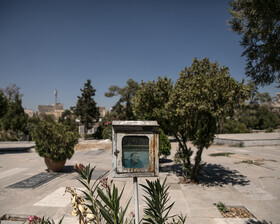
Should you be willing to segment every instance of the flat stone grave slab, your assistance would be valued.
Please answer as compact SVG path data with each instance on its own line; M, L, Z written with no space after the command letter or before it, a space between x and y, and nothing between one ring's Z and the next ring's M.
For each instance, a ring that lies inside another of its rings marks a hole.
M57 177L62 175L64 173L46 172L42 172L33 176L18 182L14 184L10 185L7 187L5 188L35 188L40 186L45 183L46 183Z

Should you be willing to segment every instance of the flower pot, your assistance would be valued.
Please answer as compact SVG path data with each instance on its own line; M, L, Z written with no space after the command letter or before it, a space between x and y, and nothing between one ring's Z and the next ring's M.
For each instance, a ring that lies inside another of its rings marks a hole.
M45 163L49 171L54 172L58 172L62 171L66 162L66 160L64 160L56 162L49 158L45 157L45 159L44 157Z

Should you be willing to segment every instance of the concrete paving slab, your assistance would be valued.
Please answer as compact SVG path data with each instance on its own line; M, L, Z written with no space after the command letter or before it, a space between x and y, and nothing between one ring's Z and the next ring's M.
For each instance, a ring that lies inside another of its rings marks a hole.
M27 168L14 168L10 169L6 171L0 173L0 179L3 178L8 177L13 175L18 174L27 170L29 169Z
M189 184L179 184L178 174L177 169L181 167L173 163L173 157L176 151L177 143L172 142L172 149L171 154L162 166L167 172L160 172L160 180L162 181L167 177L167 182L170 187L171 202L175 201L174 207L171 215L175 214L186 213L188 215L186 223L203 223L242 223L247 221L236 219L224 219L213 204L220 201L230 205L236 205L245 206L259 220L271 221L276 224L280 222L279 212L280 208L280 193L279 189L280 179L280 148L272 146L258 147L247 147L241 148L215 145L210 147L203 155L203 160L212 166L211 175L208 176L207 182L203 182L199 185ZM0 176L1 180L0 189L0 216L8 213L45 216L58 220L65 215L65 219L63 223L76 223L75 218L69 215L72 210L71 205L70 194L63 196L64 192L65 186L80 188L81 184L75 179L78 176L74 173L67 173L35 189L16 190L4 187L31 176L44 170L45 166L42 159L34 151L24 153L16 153L0 154ZM67 165L74 165L76 163L81 163L86 164L90 162L92 167L96 165L99 170L112 170L112 158L111 151L106 149L101 152L91 152L92 149L88 150L76 151L72 159L67 161ZM265 167L249 164L237 163L243 160L238 158L222 157L212 157L208 154L220 152L232 152L241 157L260 158L265 159ZM115 178L113 182L121 189L125 185L122 204L125 204L133 195L133 185L132 178ZM145 192L139 187L140 211L140 216L143 217L143 209L145 205L143 198ZM134 211L133 197L127 212ZM145 178L139 178L139 184L145 184ZM107 175L111 180L111 172ZM147 178L150 180L156 180L156 178ZM274 170L269 169L266 167L272 168L272 165ZM26 169L21 171L22 168Z
M249 197L254 200L276 200L277 198L273 196L262 188L257 186L256 185L251 183L250 185L242 186L235 185L234 188L236 189L246 197Z
M60 187L52 193L41 200L34 204L34 206L54 207L64 207L71 202L71 195L69 194L65 194L65 187Z
M219 219L214 219L214 222L217 224L251 224L249 223L253 224L257 224L258 222L259 221L255 219L239 218L217 218Z
M280 145L280 133L276 132L278 133L255 133L235 134L219 134L215 136L214 142L220 144L226 144L234 146L240 145L241 146L257 146L276 145Z

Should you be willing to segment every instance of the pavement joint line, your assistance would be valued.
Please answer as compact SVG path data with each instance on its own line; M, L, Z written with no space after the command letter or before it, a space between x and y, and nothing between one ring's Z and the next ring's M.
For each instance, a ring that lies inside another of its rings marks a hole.
M222 151L231 151L241 156L258 157L267 160L271 159L278 160L277 163L272 161L267 161L265 166L275 168L273 172L264 167L235 164L239 159L235 158L226 159L222 158L213 158L206 153L202 156L208 164L214 164L222 166L224 170L236 171L239 176L235 177L234 173L214 172L215 176L228 177L234 180L237 178L244 178L249 182L243 183L226 182L223 186L217 185L209 186L177 184L177 175L170 177L169 175L174 173L160 173L159 179L163 180L168 175L168 182L171 186L170 191L171 200L175 202L174 210L171 215L186 212L188 216L186 223L193 224L238 224L259 223L263 220L277 224L280 220L279 211L278 212L280 195L278 189L280 176L279 175L279 166L280 150L276 147L246 147L242 148L225 146L217 146L213 145L209 149L211 153ZM41 170L43 165L37 159L35 152L28 153L12 153L4 155L0 154L0 160L1 168L0 176L4 175L0 181L3 186L0 190L0 214L5 214L9 213L16 214L36 214L42 216L44 215L54 219L59 219L64 215L69 220L65 224L79 223L68 214L71 210L71 199L66 199L63 206L64 196L64 187L62 189L59 201L57 203L62 207L55 207L55 205L48 206L52 197L61 186L69 186L77 187L82 186L71 178L77 175L71 171L57 178L34 189L8 189L4 187L9 184L35 174L36 171ZM222 218L217 215L214 209L210 207L216 198L228 205L236 205L244 206L249 209L257 218L253 220L233 218L229 219ZM76 151L69 163L73 164L83 161L96 165L98 169L109 170L109 178L111 178L111 155L108 149L105 154L93 153L86 151ZM118 181L123 181L120 187L126 185L124 193L124 202L131 197L131 193L133 188L132 181L128 179L121 179ZM28 167L28 173L21 172L9 175L9 169L14 169L21 167ZM172 168L173 162L172 157L175 152L176 143L171 142L173 144L169 163L164 164ZM204 208L206 205L210 205L204 210L197 211L192 208ZM35 197L32 201L26 202L26 197ZM133 210L133 204L131 201L130 209ZM215 178L210 180L215 184ZM23 162L27 165L18 165ZM176 194L176 191L180 191L180 193ZM49 202L45 200L50 198Z
M11 169L10 169L6 171L0 173L0 179L3 178L15 175L16 174L18 174L29 169L30 168L13 168Z

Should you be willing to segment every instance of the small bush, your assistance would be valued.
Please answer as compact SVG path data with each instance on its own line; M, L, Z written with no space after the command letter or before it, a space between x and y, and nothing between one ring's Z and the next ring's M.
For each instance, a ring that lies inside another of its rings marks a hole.
M165 134L162 129L159 129L159 156L163 156L165 157L170 155L171 146L170 142L168 138Z
M215 153L209 154L209 156L216 157L220 156L224 156L229 157L229 156L234 154L235 153L225 152L223 153Z
M229 211L227 207L224 203L220 202L219 203L215 203L213 204L217 207L219 211L225 213Z
M57 123L51 120L42 120L37 126L34 130L32 136L35 142L35 149L39 156L49 158L57 162L62 160L71 159L74 153L74 147L77 142L79 137L77 132L72 131L70 127L66 125L61 123Z

